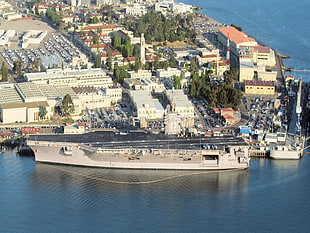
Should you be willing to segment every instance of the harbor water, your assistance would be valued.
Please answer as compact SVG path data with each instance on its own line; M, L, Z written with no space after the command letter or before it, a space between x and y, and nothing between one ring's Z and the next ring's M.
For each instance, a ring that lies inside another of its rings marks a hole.
M301 160L289 160L285 161L264 159L252 159L249 170L243 170L220 172L196 173L181 171L157 171L102 169L36 164L33 157L20 157L12 149L0 154L0 232L72 232L76 233L93 232L292 232L309 232L310 202L310 154L306 153ZM204 8L200 11L223 23L240 25L244 31L282 54L292 56L284 61L286 66L299 70L310 69L310 43L309 12L310 4L309 0L256 0L182 0L183 2ZM296 77L303 76L304 80L310 82L310 72L295 72Z
M0 155L0 197L0 224L1 232L158 232L308 232L310 211L308 207L310 200L309 192L310 188L309 180L310 176L310 158L307 153L302 160L289 160L285 161L262 159L251 160L251 168L247 170L207 172L174 171L102 169L40 164L36 164L33 157L23 157L16 155L14 151L9 150Z

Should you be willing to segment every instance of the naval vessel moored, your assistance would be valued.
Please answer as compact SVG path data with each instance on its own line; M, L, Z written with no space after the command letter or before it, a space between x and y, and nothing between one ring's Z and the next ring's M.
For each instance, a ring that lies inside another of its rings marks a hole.
M249 145L241 138L232 136L217 138L196 137L188 138L174 137L163 135L157 135L146 133L130 133L125 135L121 135L113 132L94 132L80 135L32 135L27 140L27 144L33 151L37 162L94 167L111 168L138 169L164 169L187 170L211 170L234 169L244 169L249 167Z

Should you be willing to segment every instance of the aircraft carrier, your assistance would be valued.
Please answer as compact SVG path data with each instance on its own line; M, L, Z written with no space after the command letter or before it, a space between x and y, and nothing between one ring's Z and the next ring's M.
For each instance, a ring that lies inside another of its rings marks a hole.
M189 170L203 170L244 169L249 167L249 145L240 137L228 136L207 138L209 137L193 137L187 138L183 137L169 136L161 134L157 135L144 132L131 132L127 133L111 132L94 132L90 133L73 135L32 135L27 140L27 144L33 151L37 162L96 167L111 168L138 169L166 169Z

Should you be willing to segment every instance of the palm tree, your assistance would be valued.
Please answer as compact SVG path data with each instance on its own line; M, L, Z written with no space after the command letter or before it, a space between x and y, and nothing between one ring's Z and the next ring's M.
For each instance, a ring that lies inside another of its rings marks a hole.
M66 94L64 97L62 102L63 110L65 114L69 114L73 112L74 112L74 105L71 97L70 94Z
M45 106L41 106L40 104L39 108L39 112L38 115L40 120L44 119L47 113L46 107Z

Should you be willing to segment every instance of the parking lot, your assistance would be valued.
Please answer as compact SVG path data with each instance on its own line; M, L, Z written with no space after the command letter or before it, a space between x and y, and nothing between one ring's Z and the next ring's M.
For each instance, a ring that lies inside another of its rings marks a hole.
M11 70L14 66L14 62L21 61L23 71L28 72L32 72L31 68L33 63L36 59L40 58L43 66L46 68L58 68L65 67L72 62L72 57L80 57L81 51L76 47L66 38L62 34L56 33L52 33L48 39L40 46L38 48L24 49L3 49L0 53L1 57L8 65Z
M123 105L117 105L113 107L109 108L98 108L93 110L89 109L84 112L84 114L78 122L81 123L85 123L88 130L89 129L115 129L124 130L134 127L134 123L131 117L131 114L129 108L125 105L121 104Z
M287 110L288 98L279 99L272 96L244 96L242 100L245 107L248 112L249 119L248 120L247 125L251 130L257 134L262 133L273 133L279 131L286 131L287 127L286 122L287 124L287 114L288 116Z

